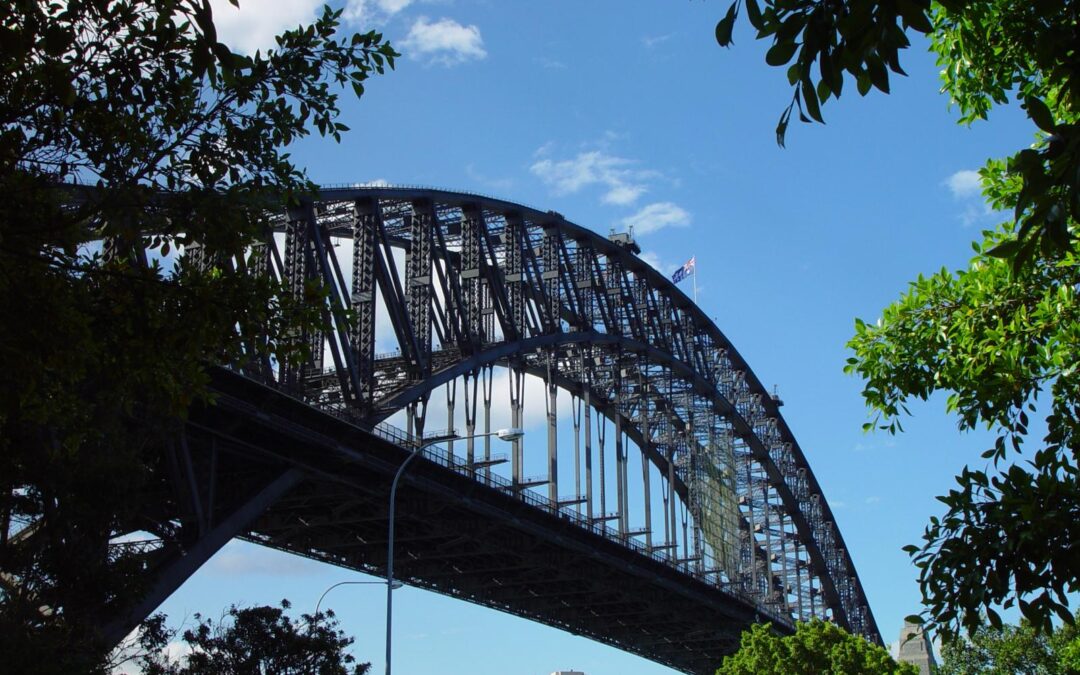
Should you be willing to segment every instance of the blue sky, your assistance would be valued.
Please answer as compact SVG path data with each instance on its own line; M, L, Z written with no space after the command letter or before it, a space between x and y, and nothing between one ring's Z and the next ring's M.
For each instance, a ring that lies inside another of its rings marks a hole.
M792 123L786 149L777 148L772 130L790 95L783 70L769 68L745 24L736 30L734 50L720 49L713 38L714 25L727 9L727 0L495 2L491 0L354 0L347 7L350 29L381 28L403 54L396 71L372 80L362 102L346 101L342 121L352 128L340 145L314 138L293 148L294 157L318 183L382 181L476 191L557 211L598 233L633 225L645 259L666 274L696 255L699 303L740 350L764 384L778 386L787 418L832 506L886 642L897 639L903 616L920 610L916 574L900 547L917 541L929 516L942 510L935 500L965 463L978 464L988 436L958 433L941 399L917 406L903 436L861 433L866 416L858 381L841 372L855 316L871 321L919 274L964 265L981 230L1001 218L983 207L973 173L989 157L1005 155L1031 141L1033 129L1017 108L994 111L991 121L960 128L939 89L936 65L921 42L902 56L909 78L894 78L892 95L848 96L824 106L827 126ZM406 587L395 595L395 665L400 673L546 674L558 669L647 675L672 671L616 650L496 612ZM213 616L230 603L269 603L286 597L309 612L326 586L357 575L234 542L162 606L174 621L199 611ZM222 34L240 50L267 47L274 32L314 16L317 1L251 0L239 14L224 2L214 2ZM338 587L323 602L340 614L343 628L357 638L355 654L382 672L384 589L376 585Z

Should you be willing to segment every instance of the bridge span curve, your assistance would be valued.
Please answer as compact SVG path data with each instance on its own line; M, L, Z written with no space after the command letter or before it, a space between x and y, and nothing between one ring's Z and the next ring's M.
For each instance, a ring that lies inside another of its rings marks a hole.
M396 575L405 581L582 634L688 672L712 672L751 621L769 619L782 632L811 617L826 618L879 644L882 640L842 536L803 452L770 395L729 340L694 302L643 260L629 235L598 236L558 214L479 195L422 188L329 186L303 207L272 215L266 238L242 261L210 260L194 246L184 253L201 266L227 265L280 279L296 298L316 297L327 329L302 336L313 347L306 361L252 361L215 372L218 405L193 412L169 490L178 513L157 520L182 547L165 544L155 554L156 585L119 631L150 609L232 536L374 574L385 573L386 496L395 467L439 425L471 438L501 420L531 429L503 458L487 440L471 439L425 449L400 492ZM231 499L220 499L222 481L237 486Z

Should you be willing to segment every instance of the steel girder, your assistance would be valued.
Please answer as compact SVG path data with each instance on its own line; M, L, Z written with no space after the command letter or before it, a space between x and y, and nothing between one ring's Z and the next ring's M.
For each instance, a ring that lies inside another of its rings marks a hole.
M475 431L478 381L488 388L492 365L507 367L516 379L509 398L515 424L522 420L520 378L524 373L542 378L550 391L548 502L558 511L554 441L556 388L570 392L585 408L610 421L615 429L616 538L629 543L637 534L630 527L624 438L632 440L666 480L659 490L671 502L662 527L673 534L689 520L692 531L670 555L671 564L748 596L766 613L794 619L824 616L879 643L880 637L853 564L809 464L769 393L716 325L677 288L635 255L636 247L626 236L607 239L565 220L561 215L481 196L418 188L323 188L319 201L280 216L274 229L285 237L285 256L275 273L295 290L303 283L321 283L327 292L325 315L336 330L312 337L312 361L281 366L273 377L314 405L371 425L404 408L411 436L423 436L428 398L434 390L465 379L467 432ZM376 304L388 314L399 352L380 356L375 350ZM351 239L353 255L351 285L347 290L331 240ZM270 269L265 260L281 260L273 237L268 238L272 254L253 250L251 269ZM594 516L591 478L586 499L590 519L607 520L602 476L599 514ZM514 484L527 485L520 471L521 441L513 449ZM649 550L654 551L649 507L644 532ZM727 523L710 537L701 524L713 521ZM329 351L335 367L324 373L322 358ZM683 523L677 519L676 498L684 506ZM711 486L710 502L701 495L702 486ZM402 274L394 252L405 258Z

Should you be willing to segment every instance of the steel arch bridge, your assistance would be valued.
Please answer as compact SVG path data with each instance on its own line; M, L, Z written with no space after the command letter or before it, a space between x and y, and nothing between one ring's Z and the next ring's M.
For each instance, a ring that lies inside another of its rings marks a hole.
M159 540L147 548L147 567L155 580L139 608L107 626L110 637L121 637L227 541L235 536L348 568L385 575L388 479L411 450L433 438L468 438L422 449L399 494L396 576L411 583L588 636L686 672L712 672L750 622L767 619L786 632L799 620L822 617L880 644L880 636L851 559L810 465L769 394L727 338L688 297L641 259L630 235L604 237L566 220L563 216L484 196L420 188L351 186L323 188L317 201L275 216L266 238L243 260L209 260L194 246L185 252L196 265L233 265L282 280L297 298L316 297L328 329L301 336L312 345L307 361L250 362L215 371L216 405L195 411L169 462L160 508L143 519ZM489 436L493 422L531 430L499 455Z

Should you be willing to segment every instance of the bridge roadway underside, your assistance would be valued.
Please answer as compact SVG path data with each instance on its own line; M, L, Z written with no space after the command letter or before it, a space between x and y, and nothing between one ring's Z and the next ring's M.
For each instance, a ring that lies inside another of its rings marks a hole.
M713 673L724 655L735 652L740 634L756 617L754 608L746 602L577 525L567 519L435 463L418 459L407 471L398 492L395 576L410 584L521 616L608 644L688 673ZM193 455L205 455L211 446L217 455L270 475L292 465L305 469L305 479L261 515L242 537L260 544L379 576L385 576L388 496L392 474L407 456L407 451L361 428L245 378L222 372L215 379L216 405L194 411L188 433Z

